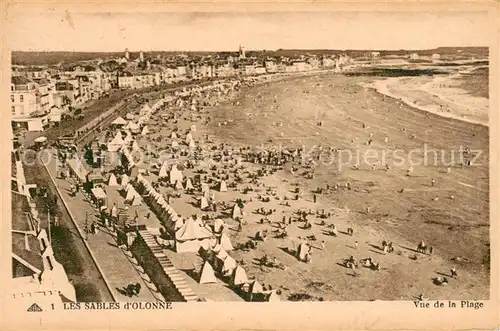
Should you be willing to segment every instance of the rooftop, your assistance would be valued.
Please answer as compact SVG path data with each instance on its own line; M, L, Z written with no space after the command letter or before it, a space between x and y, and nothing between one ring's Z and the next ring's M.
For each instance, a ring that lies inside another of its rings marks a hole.
M18 193L12 192L11 204L12 208L12 230L23 231L28 231L32 230L29 223L26 212L29 212L29 207L27 197Z
M12 76L11 79L11 83L15 85L24 85L28 84L32 81L27 78L23 76Z
M43 261L40 248L40 245L37 238L33 235L29 235L13 232L12 233L12 252L18 256L27 263L41 271L43 271ZM12 275L15 277L19 277L21 275Z

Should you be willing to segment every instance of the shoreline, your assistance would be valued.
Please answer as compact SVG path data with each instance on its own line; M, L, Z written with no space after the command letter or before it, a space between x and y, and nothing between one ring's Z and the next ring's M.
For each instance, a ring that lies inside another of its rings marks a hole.
M404 103L408 106L414 109L425 112L442 117L485 127L489 128L489 122L462 117L452 113L449 113L436 111L427 107L420 106L413 103L413 100L405 96L401 96L390 92L388 86L392 83L401 79L405 77L393 77L382 80L377 80L374 82L369 84L365 84L361 83L360 85L366 88L372 89L378 93L399 101ZM430 84L428 83L422 86L420 90L435 96L425 89L425 85ZM441 100L445 101L447 100L440 97ZM434 77L435 79L440 77Z

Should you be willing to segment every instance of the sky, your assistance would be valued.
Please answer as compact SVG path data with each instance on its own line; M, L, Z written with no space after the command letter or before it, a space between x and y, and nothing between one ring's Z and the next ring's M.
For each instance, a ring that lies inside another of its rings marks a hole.
M271 12L191 13L187 12L167 13L71 13L67 11L38 13L32 12L10 14L7 24L7 45L11 50L28 51L74 51L119 52L127 48L131 51L235 51L241 44L247 49L261 50L290 49L430 49L442 46L489 46L489 22L485 13L479 12L347 12Z

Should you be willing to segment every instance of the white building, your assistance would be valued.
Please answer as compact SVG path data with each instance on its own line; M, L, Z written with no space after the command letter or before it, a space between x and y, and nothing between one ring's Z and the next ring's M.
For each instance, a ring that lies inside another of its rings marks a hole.
M44 311L52 310L54 305L64 302L76 302L76 290L69 280L63 266L55 259L49 234L46 230L40 227L36 206L29 196L22 193L12 192L13 209L23 209L13 213L12 226L12 280L9 289L9 298L12 304L24 306L28 309L34 302ZM29 213L24 210L31 210Z

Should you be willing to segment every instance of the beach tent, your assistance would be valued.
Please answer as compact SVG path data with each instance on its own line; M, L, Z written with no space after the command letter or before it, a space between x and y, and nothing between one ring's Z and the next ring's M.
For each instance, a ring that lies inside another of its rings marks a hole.
M264 291L262 285L256 280L255 280L251 282L249 288L249 293L252 294L260 293L264 293Z
M234 249L234 248L229 237L226 233L222 233L221 238L221 242L220 244L225 251L230 251Z
M131 200L130 203L133 206L137 206L142 204L142 199L140 195L136 192L135 193L135 194Z
M108 181L108 186L113 187L119 186L119 184L118 184L116 176L112 173L111 174Z
M170 184L172 185L176 183L177 181L181 181L181 183L183 179L183 175L181 171L177 169L177 167L176 165L172 165L172 167L170 171Z
M121 178L121 186L124 188L126 188L129 183L129 178L127 174L123 174Z
M193 139L191 132L190 134L189 132L186 136L185 140L186 144L189 144Z
M129 184L127 187L126 192L126 196L125 200L128 201L132 201L136 194L138 194L132 186L132 185Z
M222 192L227 192L227 186L225 181L223 180L222 180L219 185L219 191Z
M120 132L118 132L118 133L107 145L108 151L113 151L111 152L117 151L120 147L124 145L125 143Z
M234 219L239 218L237 217L242 217L243 215L242 216L242 212L241 210L237 204L235 204L233 208L232 217Z
M226 276L230 275L234 272L233 271L237 266L237 265L236 261L232 257L228 255L224 260L224 263L222 269L222 273Z
M281 301L280 296L275 292L277 291L273 290L268 297L267 301L270 302L276 302Z
M142 135L146 135L149 134L149 130L147 126L144 126L141 133Z
M137 141L134 141L132 145L132 149L135 151L140 152L141 150L139 144L138 145Z
M187 178L185 186L185 190L193 190L194 188L194 187L190 178Z
M216 283L217 279L216 279L214 271L212 267L208 261L205 261L205 262L200 272L200 278L199 283L201 284L212 283Z
M203 210L204 210L209 207L209 205L207 200L204 196L200 198L200 209Z
M219 260L223 261L229 256L227 252L220 246L220 250L218 251L216 256ZM215 247L214 250L215 252Z
M124 141L124 143L128 145L129 144L133 141L134 141L134 140L131 134L127 134L123 141Z
M215 219L214 222L214 232L219 233L220 233L225 225L225 222L223 220L219 219Z
M116 218L118 215L118 210L115 204L113 204L113 208L112 206L110 213L111 216Z
M214 236L209 230L196 224L192 218L188 218L184 224L176 231L175 236L176 252L197 252L200 247L208 248L210 240Z
M309 245L306 243L302 243L298 246L297 255L298 259L302 261L305 259L306 254L310 253L309 252Z
M168 173L167 169L168 165L165 161L160 169L158 177L161 178L167 177L168 175Z
M174 220L174 230L177 230L181 228L184 224L184 219L180 217L178 217L176 216Z
M118 126L122 126L127 124L127 121L121 117L119 117L117 118L110 124Z
M178 180L175 185L175 189L178 190L182 190L183 188L182 182Z
M177 132L172 132L171 135L171 139L177 139L178 137L176 133Z
M140 129L139 125L133 122L129 122L129 128L131 132L135 134L138 133L139 133Z
M238 265L234 270L232 276L230 280L230 284L234 286L238 286L244 284L248 282L248 280L246 272L243 267L242 267Z

